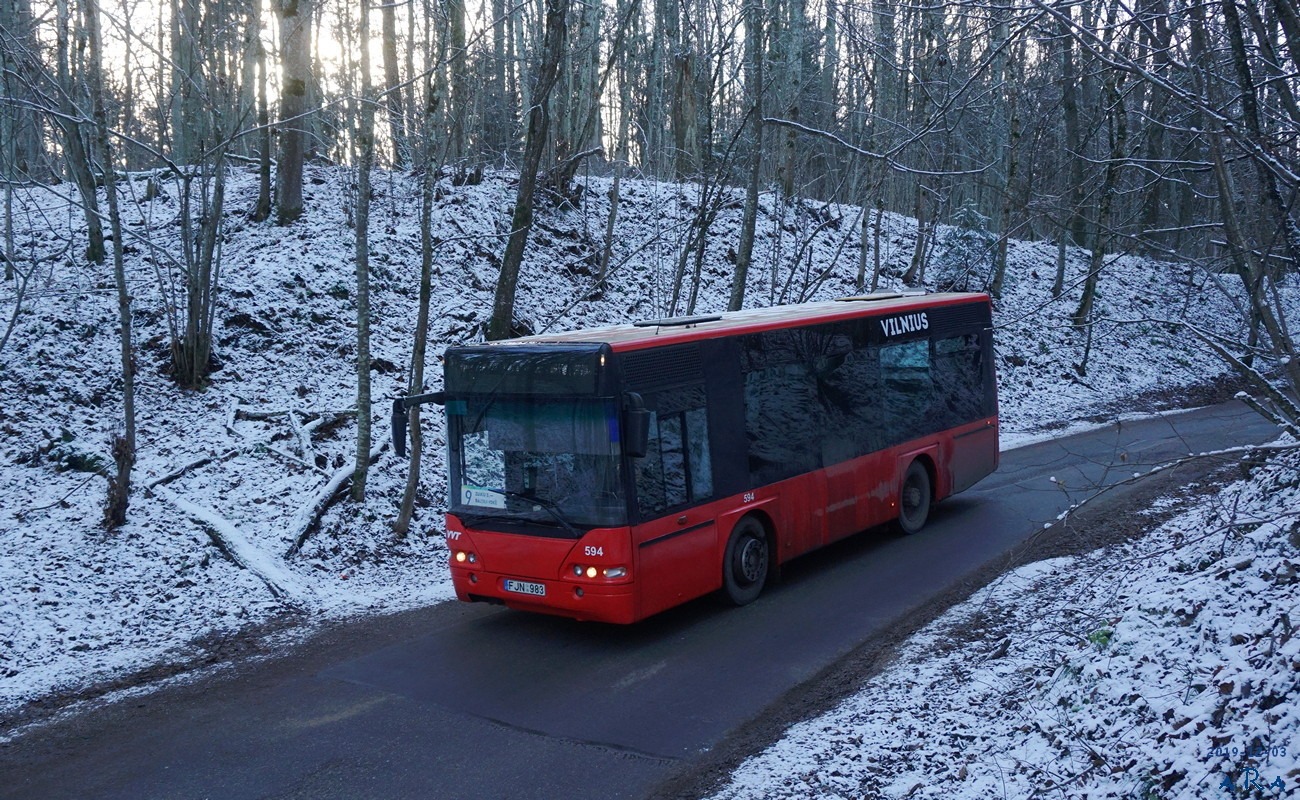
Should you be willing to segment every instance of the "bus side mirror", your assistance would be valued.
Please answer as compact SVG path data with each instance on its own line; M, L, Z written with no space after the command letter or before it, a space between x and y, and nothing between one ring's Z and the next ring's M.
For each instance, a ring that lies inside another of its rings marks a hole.
M623 437L624 452L631 458L644 458L647 454L651 413L645 408L641 395L630 392L625 394Z
M391 415L392 441L395 454L400 458L406 456L406 445L408 413L404 403L404 398L394 398Z
M446 398L445 392L439 391L431 393L395 398L393 402L391 415L392 441L395 454L399 457L405 457L406 453L407 421L409 409L422 404L430 402L441 405L445 404Z

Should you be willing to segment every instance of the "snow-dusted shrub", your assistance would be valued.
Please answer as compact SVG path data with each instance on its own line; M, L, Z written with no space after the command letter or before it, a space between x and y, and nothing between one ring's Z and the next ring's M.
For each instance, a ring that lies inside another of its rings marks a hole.
M944 232L932 267L931 276L937 291L982 291L988 288L991 281L994 262L994 251L997 237L989 231L989 218L979 213L971 203L966 203L954 214L953 225Z

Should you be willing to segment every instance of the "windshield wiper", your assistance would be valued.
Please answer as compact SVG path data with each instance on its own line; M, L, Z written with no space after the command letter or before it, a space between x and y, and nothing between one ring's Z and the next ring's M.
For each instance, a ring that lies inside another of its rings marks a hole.
M555 502L532 494L503 489L492 489L492 491L527 502L532 503L545 510L575 539L581 538L583 534L570 522L566 519Z

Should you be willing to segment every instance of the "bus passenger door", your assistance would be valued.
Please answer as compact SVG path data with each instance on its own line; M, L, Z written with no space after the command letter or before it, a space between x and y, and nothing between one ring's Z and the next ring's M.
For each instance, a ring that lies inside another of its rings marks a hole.
M981 479L996 470L999 456L998 428L992 421L985 421L978 426L953 437L951 462L952 493L962 492Z
M703 386L689 386L650 394L644 398L651 415L647 455L634 461L634 488L640 524L633 528L633 542L637 550L635 581L639 598L640 616L646 616L717 589L722 584L717 564L718 534L712 508L705 504L715 496L708 421Z

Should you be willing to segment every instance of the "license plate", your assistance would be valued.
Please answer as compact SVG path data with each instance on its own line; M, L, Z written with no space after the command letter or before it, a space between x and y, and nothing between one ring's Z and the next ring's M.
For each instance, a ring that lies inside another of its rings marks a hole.
M508 579L504 581L504 587L506 591L536 596L545 596L546 592L545 585L540 583L528 582L512 580Z

